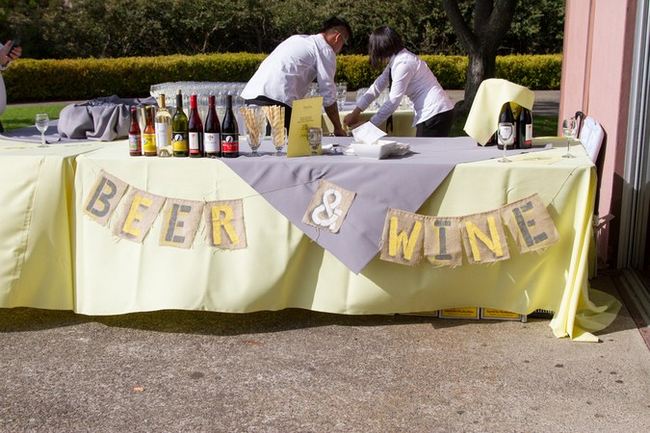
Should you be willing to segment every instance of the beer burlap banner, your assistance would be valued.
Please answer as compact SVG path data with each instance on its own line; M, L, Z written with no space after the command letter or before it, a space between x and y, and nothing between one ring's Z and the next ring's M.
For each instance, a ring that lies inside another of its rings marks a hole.
M163 222L160 237L160 245L170 246L187 249L191 247L200 222L204 204L202 201L195 201L174 199L168 198L163 211Z
M418 263L421 257L424 234L424 216L401 210L393 209L389 209L386 216L383 232L380 259L402 264L413 265Z
M243 201L240 199L236 200L218 201L207 202L204 209L205 220L208 231L208 240L210 245L223 249L242 249L247 247L245 224L243 210Z
M89 193L83 208L84 213L103 226L106 226L110 218L128 187L128 184L102 170L101 171L94 186Z
M165 197L155 195L139 189L132 187L123 202L123 205L117 213L117 219L116 224L113 228L113 233L119 237L136 242L141 243L153 224L163 205L166 199Z
M318 188L311 201L303 218L302 222L320 229L327 229L334 234L338 232L348 212L355 197L356 193L344 189L328 181L321 180Z
M559 241L559 235L551 217L538 194L533 195L505 206L501 210L501 215L504 222L518 246L520 251L524 253L544 249Z
M488 212L461 217L461 228L463 243L469 263L489 263L509 259L510 256L501 219L499 210L496 210Z
M424 238L424 254L429 262L435 266L447 266L454 267L461 266L463 257L460 226L461 219L457 217L441 218L426 216L424 220L425 233Z

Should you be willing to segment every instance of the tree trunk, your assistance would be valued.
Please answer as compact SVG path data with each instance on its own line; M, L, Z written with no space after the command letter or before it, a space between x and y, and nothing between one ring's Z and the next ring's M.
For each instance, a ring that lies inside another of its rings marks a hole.
M455 108L458 113L468 114L478 89L483 80L494 77L496 68L496 54L483 48L483 50L475 51L471 51L469 54L468 66L464 91L464 100L457 104Z

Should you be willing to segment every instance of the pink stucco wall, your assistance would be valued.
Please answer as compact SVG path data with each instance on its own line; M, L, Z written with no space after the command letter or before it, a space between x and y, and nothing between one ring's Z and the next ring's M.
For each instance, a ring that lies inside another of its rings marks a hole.
M606 141L603 148L598 213L602 216L610 214L619 216L624 164L625 144L627 129L630 75L631 75L636 0L567 0L566 10L560 108L559 119L563 118L580 110L600 121L606 133ZM598 248L600 260L612 263L618 241L618 223L616 218L598 232Z

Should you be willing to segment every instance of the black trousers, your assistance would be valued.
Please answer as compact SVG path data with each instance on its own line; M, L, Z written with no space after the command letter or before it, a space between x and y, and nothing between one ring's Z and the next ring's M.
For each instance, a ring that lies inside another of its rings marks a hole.
M244 101L246 105L251 105L268 106L277 105L281 106L285 108L285 116L284 120L286 130L288 135L292 108L288 105L283 103L272 99L262 95L260 95L253 99L247 99ZM267 124L267 135L270 135L270 125Z
M454 120L453 109L448 111L440 113L416 125L416 137L448 137Z

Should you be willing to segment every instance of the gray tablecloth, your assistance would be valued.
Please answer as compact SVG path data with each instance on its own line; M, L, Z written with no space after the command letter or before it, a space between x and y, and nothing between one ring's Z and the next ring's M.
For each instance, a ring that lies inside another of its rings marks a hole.
M312 239L335 256L353 272L359 273L379 251L385 215L390 207L416 212L457 164L499 157L502 152L495 147L480 147L473 139L466 137L438 139L414 138L400 138L399 141L409 143L414 153L406 156L380 160L363 159L344 155L290 158L267 155L257 158L242 157L222 160L267 200L273 206ZM357 194L339 233L335 234L304 224L302 219L321 178ZM351 138L326 137L324 143L350 143ZM269 150L265 141L261 150ZM519 153L515 149L508 154Z
M122 98L115 95L111 96L98 98L81 103L68 105L61 111L58 126L58 131L62 138L85 139L110 141L127 137L130 124L130 106L144 104L156 104L155 98L151 97L145 99L133 98Z

